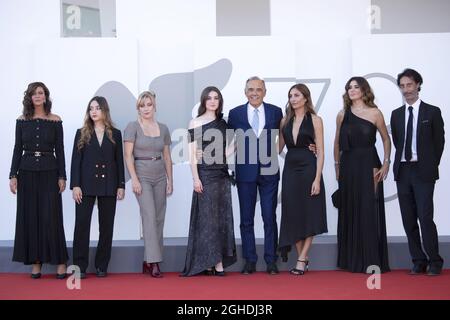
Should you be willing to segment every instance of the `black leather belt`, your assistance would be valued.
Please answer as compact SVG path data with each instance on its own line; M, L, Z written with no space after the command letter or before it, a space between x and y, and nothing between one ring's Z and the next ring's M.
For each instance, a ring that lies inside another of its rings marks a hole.
M161 160L162 157L161 156L157 156L155 157L136 157L133 159L138 160L150 160L152 161Z
M54 155L54 152L42 151L26 151L25 150L24 155L31 155L37 157L39 157L47 155L47 156L50 155Z

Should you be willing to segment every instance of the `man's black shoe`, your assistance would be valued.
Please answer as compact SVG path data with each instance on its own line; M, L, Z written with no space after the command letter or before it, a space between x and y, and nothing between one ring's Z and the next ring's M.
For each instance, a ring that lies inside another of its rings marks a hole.
M271 263L267 264L267 273L268 273L272 275L278 274L279 272L279 271L276 264L274 263Z
M415 264L412 269L411 269L409 273L410 275L414 275L425 274L427 269L427 265L425 264Z
M241 273L246 275L251 274L256 271L256 263L252 262L246 262L244 267Z
M97 268L96 271L96 276L99 277L105 277L107 276L107 272L101 269L102 268Z

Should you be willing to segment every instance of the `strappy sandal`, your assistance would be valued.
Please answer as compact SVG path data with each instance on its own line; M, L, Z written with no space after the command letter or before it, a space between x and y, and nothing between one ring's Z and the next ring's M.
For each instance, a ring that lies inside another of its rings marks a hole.
M302 260L298 259L297 261L305 264L305 268L304 270L295 268L295 267L290 270L290 274L298 276L300 275L304 275L305 272L309 270L308 269L309 260Z

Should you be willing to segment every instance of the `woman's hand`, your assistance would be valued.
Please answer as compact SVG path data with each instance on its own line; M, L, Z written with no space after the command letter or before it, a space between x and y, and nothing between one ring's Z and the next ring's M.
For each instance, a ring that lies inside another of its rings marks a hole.
M320 181L319 179L315 179L312 185L311 190L311 196L318 195L320 192Z
M173 191L173 186L172 182L168 182L166 188L166 195L168 196L172 195Z
M121 188L118 188L117 191L117 200L123 200L125 195L125 189Z
M73 198L77 204L81 204L82 202L82 191L80 187L74 187L72 191L72 194Z
M308 148L312 153L313 151L314 155L317 155L317 149L315 144L309 144Z
M389 163L385 162L381 168L375 173L374 177L375 181L380 182L386 179L389 169Z
M10 191L14 194L18 193L17 192L17 179L18 178L14 177L12 178L11 178L9 183Z
M133 192L139 196L141 195L142 191L142 187L139 180L137 179L132 179L132 188Z
M336 179L338 182L339 178L339 172L340 174L339 169L339 164L335 164L335 169Z
M202 183L200 179L196 180L194 180L194 191L198 193L202 193L203 191L203 187Z
M64 191L66 188L66 180L64 179L59 179L58 182L59 189L59 193L65 192Z

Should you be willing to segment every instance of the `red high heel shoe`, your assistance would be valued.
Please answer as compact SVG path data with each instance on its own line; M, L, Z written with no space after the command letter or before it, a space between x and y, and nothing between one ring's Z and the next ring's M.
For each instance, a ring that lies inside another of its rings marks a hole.
M142 273L144 274L147 273L151 274L152 272L152 265L151 263L147 263L145 260L143 263L143 269Z
M151 263L152 267L151 272L151 276L156 278L160 278L163 277L163 276L159 268L159 264L157 263Z

